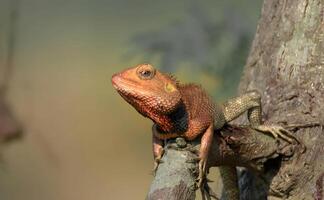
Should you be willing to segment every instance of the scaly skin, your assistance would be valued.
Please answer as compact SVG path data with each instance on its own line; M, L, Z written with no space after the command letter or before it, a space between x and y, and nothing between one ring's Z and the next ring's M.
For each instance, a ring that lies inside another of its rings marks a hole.
M168 139L175 138L179 136L183 137L187 140L193 140L198 136L202 135L199 157L199 178L198 185L201 186L206 170L206 166L208 154L213 137L213 133L215 125L221 127L224 123L224 118L222 114L221 108L215 105L201 87L193 84L183 85L179 84L175 79L154 69L150 64L143 64L114 75L112 78L113 85L123 98L129 103L140 113L144 116L149 118L154 121L153 130L153 152L155 160L155 170L163 153L163 140Z
M261 116L260 95L256 92L251 92L240 97L230 100L223 105L219 105L213 102L204 90L200 86L193 84L180 84L176 79L169 75L161 73L148 64L141 64L137 66L126 70L112 76L112 84L121 96L137 110L140 114L151 119L154 123L152 128L153 136L153 153L155 160L155 165L154 169L156 170L164 151L163 150L164 140L178 137L182 137L189 141L201 136L201 145L199 153L199 166L198 187L201 187L206 173L206 165L209 151L213 138L214 130L218 131L227 123L238 117L246 111L248 111L248 118L253 128L266 132L270 132L274 137L281 137L291 142L294 138L280 128L261 125ZM223 166L221 170L226 195L227 199L234 200L239 199L239 193L236 179L235 167L227 167Z

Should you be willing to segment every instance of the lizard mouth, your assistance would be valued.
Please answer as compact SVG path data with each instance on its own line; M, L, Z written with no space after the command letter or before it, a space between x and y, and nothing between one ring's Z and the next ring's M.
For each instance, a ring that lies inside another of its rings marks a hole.
M130 95L134 97L132 98L138 98L143 96L147 96L147 95L144 89L135 83L124 78L119 74L114 74L112 77L111 81L113 86L117 91L119 93L124 97Z
M127 90L127 88L130 88L136 86L130 83L128 83L130 82L126 80L119 74L115 74L113 75L111 80L112 84L116 90Z
M111 79L112 84L115 89L118 90L119 89L119 85L121 81L121 78L119 74L114 74Z
M119 74L115 74L114 76L113 74L111 81L113 86L122 98L132 105L137 109L141 108L140 107L139 105L141 104L141 99L146 96L146 95L142 93L142 91L140 87L134 83L125 79Z

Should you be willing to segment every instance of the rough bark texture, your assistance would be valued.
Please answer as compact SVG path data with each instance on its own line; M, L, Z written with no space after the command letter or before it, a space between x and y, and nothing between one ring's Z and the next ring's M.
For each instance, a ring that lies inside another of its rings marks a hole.
M150 191L147 197L148 200L166 199L173 200L195 200L195 179L193 175L196 170L196 166L194 163L186 162L191 158L195 158L195 155L189 151L181 151L173 149L167 148L171 146L169 145L175 144L170 142L165 149L165 153L162 160L163 161L160 165L151 186Z
M269 168L273 160L281 160L284 158L288 160L292 159L302 151L301 145L292 145L280 140L276 141L272 136L259 132L248 127L225 126L220 132L216 132L209 157L208 169L210 167L223 165L232 166L242 166L249 169L255 173L260 174ZM147 199L152 200L190 200L195 199L195 180L198 174L197 163L197 156L194 152L199 149L200 138L190 143L178 138L175 140L169 140L165 148L165 153L162 159L163 163L160 164L148 194Z
M265 0L257 30L250 54L247 61L239 89L241 93L249 90L256 89L262 94L263 118L270 123L293 125L292 124L306 125L293 130L294 134L306 145L307 151L296 159L272 164L280 166L272 177L267 177L268 171L262 174L263 181L257 178L249 172L244 171L241 176L240 183L242 191L242 199L264 199L268 190L269 199L322 199L324 164L324 133L323 129L324 123L324 19L324 0Z
M269 123L280 124L288 128L308 147L304 153L299 146L289 145L283 141L276 143L274 139L262 133L246 128L227 127L219 133L215 133L215 137L209 160L209 166L229 165L246 167L240 171L240 179L241 199L251 200L256 199L323 199L324 153L324 64L324 21L323 0L265 0L263 7L262 14L240 86L241 93L251 90L257 90L262 94L263 118ZM187 161L196 158L195 154L190 153L190 148L198 148L199 140L192 142L193 147L188 148L178 147L175 141L169 141L168 145L175 145L180 151L166 148L166 153L162 159L166 162L160 165L148 195L148 199L194 199L194 183L197 171L196 166Z

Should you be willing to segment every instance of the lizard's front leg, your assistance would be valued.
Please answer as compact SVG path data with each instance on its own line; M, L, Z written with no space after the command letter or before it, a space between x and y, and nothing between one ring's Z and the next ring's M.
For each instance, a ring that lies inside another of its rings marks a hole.
M223 111L226 122L230 122L239 116L247 110L248 119L252 128L261 132L270 133L274 138L278 139L279 137L285 140L290 143L294 141L299 142L289 131L279 126L262 124L262 117L261 100L261 96L257 91L252 91L236 98L231 99L223 105Z
M258 103L259 101L259 106L253 107L248 110L248 119L250 123L252 128L258 131L264 132L265 133L269 133L276 139L281 138L287 142L290 143L296 142L299 143L299 142L296 137L295 137L287 130L280 126L276 125L274 125L262 124L262 117L261 102L259 98Z
M203 182L206 176L206 172L207 162L209 151L212 143L214 131L213 124L211 124L207 129L203 135L201 139L201 144L199 154L199 169L198 182L198 186L199 188L203 186Z
M153 152L154 162L153 174L155 175L157 169L160 163L162 163L161 159L164 153L164 147L163 149L164 143L164 141L156 137L155 131L157 131L155 125L153 125L152 130L152 148Z

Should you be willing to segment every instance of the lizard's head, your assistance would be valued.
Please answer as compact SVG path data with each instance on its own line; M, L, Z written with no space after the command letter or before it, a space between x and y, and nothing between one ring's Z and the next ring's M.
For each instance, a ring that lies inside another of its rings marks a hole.
M171 76L161 73L155 69L152 65L148 64L141 64L137 66L123 71L112 76L112 83L113 85L120 95L138 111L143 115L152 119L156 114L166 114L170 113L176 109L179 105L181 101L181 95L177 87L177 83Z

